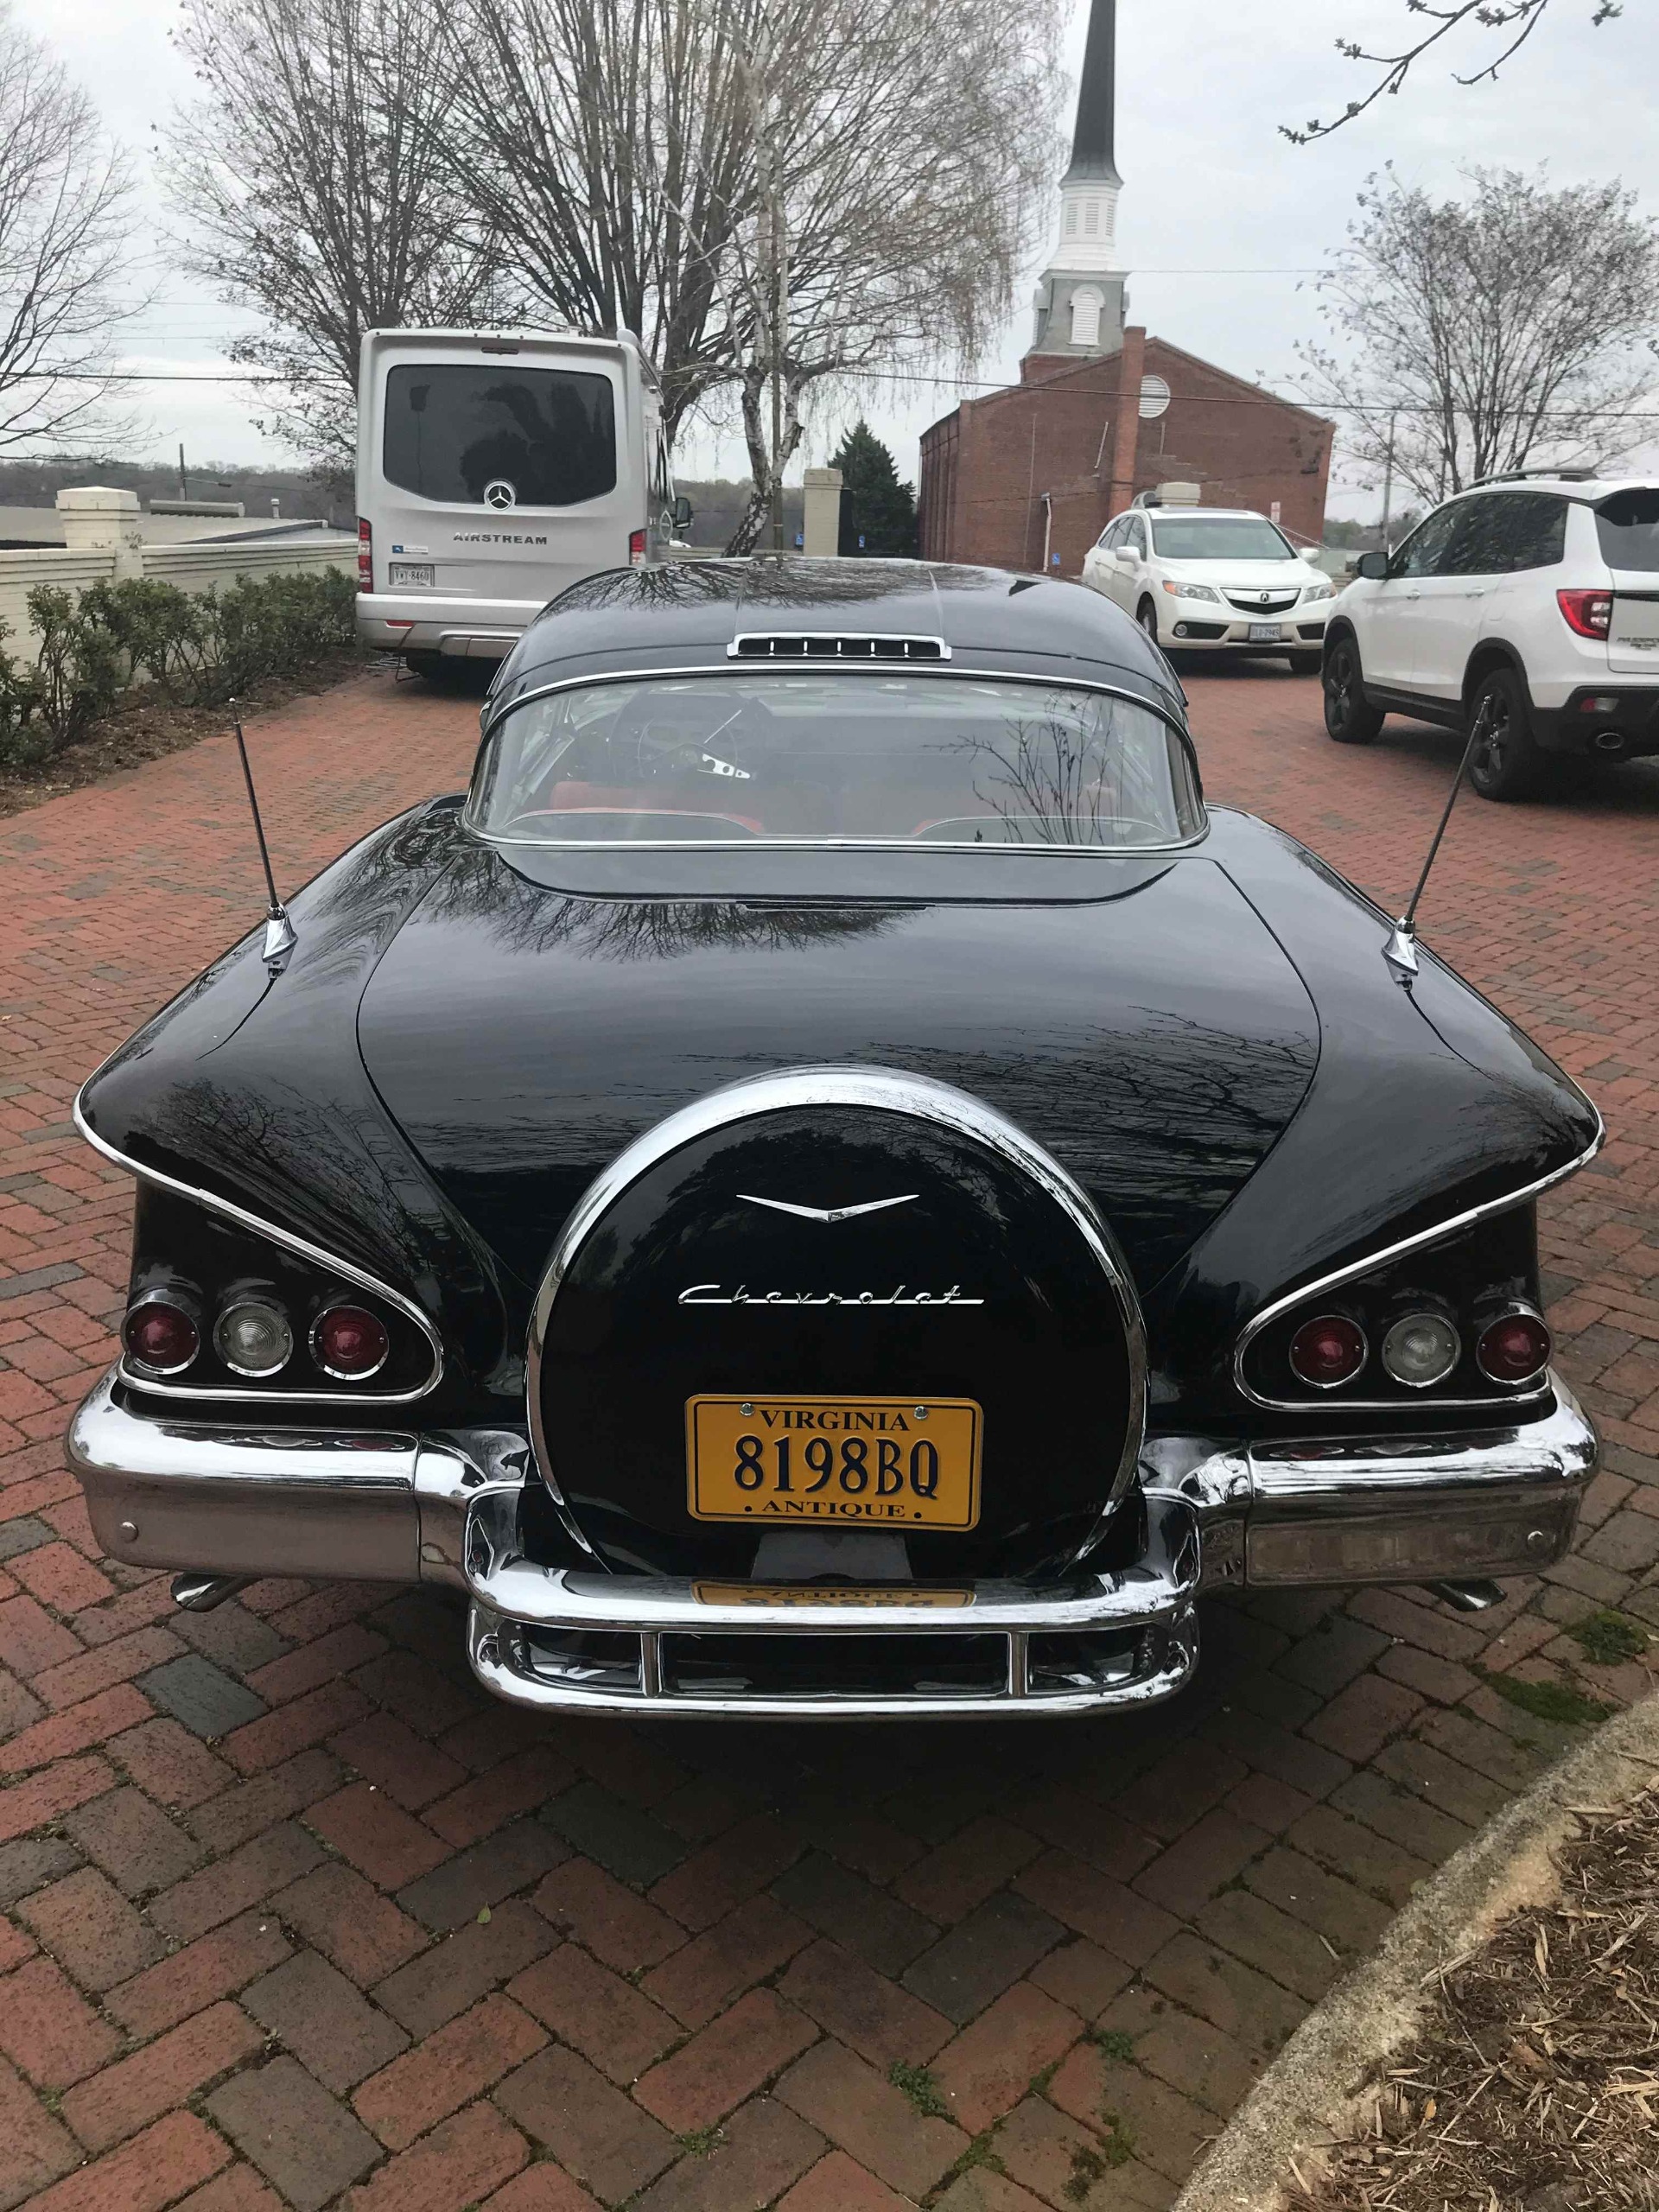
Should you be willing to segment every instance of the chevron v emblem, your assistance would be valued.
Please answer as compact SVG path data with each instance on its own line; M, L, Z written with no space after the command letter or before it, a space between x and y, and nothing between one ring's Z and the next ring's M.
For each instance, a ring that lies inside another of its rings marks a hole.
M913 1202L920 1194L912 1193L872 1202L836 1208L823 1209L744 1193L736 1193L745 1202L811 1221L830 1224L889 1209Z

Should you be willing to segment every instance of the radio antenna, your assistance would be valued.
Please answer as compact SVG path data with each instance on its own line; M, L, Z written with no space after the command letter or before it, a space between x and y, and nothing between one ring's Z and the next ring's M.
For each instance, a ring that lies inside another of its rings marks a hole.
M297 935L285 906L277 892L243 728L232 698L233 728L268 893L268 906L262 957L272 976L281 974L297 942Z
M1467 741L1431 844L1405 912L1395 923L1383 950L1383 957L1395 972L1395 980L1408 988L1420 971L1415 925L1417 910L1444 838L1457 798L1477 748L1490 731L1493 704L1489 693L1474 718Z

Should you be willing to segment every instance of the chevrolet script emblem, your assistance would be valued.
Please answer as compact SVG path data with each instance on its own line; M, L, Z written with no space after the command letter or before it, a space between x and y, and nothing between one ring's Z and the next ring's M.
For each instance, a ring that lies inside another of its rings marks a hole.
M831 1224L912 1203L919 1194L912 1193L872 1202L830 1209L823 1209L738 1192L738 1197L746 1202L815 1222Z

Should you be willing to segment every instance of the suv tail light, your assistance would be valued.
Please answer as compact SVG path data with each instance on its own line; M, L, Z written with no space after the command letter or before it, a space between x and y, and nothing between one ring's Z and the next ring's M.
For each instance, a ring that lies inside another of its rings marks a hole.
M372 525L368 519L359 518L358 523L357 588L360 593L372 592Z
M629 541L629 565L638 568L645 565L646 557L647 533L643 527L631 532Z
M1600 641L1606 639L1610 633L1613 597L1608 591L1599 588L1558 589L1557 599L1563 616L1571 629L1580 636Z

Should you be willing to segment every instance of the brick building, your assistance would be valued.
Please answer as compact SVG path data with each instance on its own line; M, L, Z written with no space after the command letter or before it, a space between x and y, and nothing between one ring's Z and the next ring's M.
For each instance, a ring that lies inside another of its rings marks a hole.
M1053 257L1038 288L1033 341L1017 385L962 404L925 432L921 442L920 524L923 557L1077 574L1087 547L1136 494L1170 481L1198 482L1204 505L1249 507L1275 516L1298 542L1318 542L1322 532L1334 426L1308 411L1126 322L1128 274L1120 264L1115 229L1122 182L1114 162L1116 0L1093 0L1070 167L1061 182L1058 229Z

